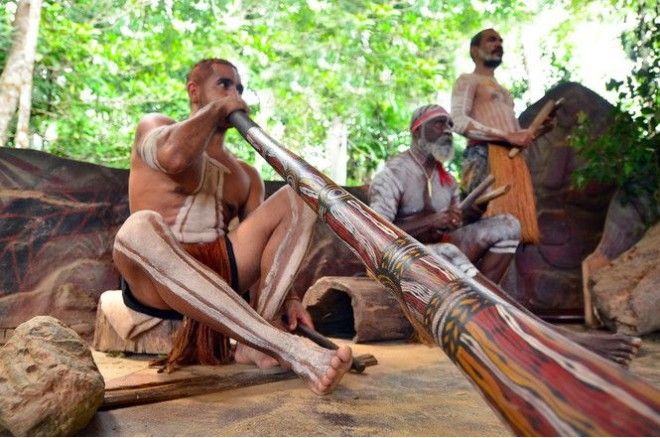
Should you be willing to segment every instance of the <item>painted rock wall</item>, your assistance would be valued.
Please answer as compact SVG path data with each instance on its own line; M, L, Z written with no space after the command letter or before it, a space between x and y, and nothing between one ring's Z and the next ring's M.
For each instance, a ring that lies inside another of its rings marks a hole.
M128 215L127 187L128 172L60 158L38 151L0 148L0 273L0 344L11 334L13 328L37 315L51 315L69 325L86 340L92 340L97 300L103 291L118 288L119 282L118 275L112 264L111 250L115 232Z
M576 190L571 183L571 173L576 168L577 159L574 151L566 142L576 123L577 114L582 111L588 115L593 135L605 132L612 106L597 94L577 83L566 83L549 90L545 97L526 110L519 118L522 127L528 126L536 114L548 99L564 98L563 106L557 111L557 127L540 138L525 154L534 185L541 238L541 244L521 246L516 255L516 262L503 281L502 287L524 305L538 315L552 318L579 317L583 316L583 305L581 271L581 261L595 249L601 237L607 208L613 193L613 188L592 184L581 190Z

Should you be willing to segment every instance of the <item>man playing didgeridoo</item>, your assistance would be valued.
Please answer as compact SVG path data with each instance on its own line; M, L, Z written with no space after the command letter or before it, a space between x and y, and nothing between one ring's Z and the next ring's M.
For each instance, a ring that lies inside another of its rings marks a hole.
M410 149L390 159L382 170L375 175L369 190L370 208L384 216L419 241L434 246L444 243L452 243L472 261L487 278L496 283L501 280L512 259L520 240L520 224L511 214L502 214L480 220L462 227L462 212L459 207L458 185L452 176L444 169L443 164L452 160L454 152L452 130L453 122L446 110L438 105L425 105L414 111L410 124L412 145Z
M249 110L240 96L243 88L237 69L224 59L207 59L196 64L187 78L187 89L192 114L180 122L159 114L146 115L138 124L132 153L129 183L130 216L118 232L114 247L115 264L128 284L123 293L126 304L135 310L162 318L185 317L167 361L170 366L192 362L221 363L230 358L228 336L238 341L234 356L238 363L253 363L260 367L283 365L297 373L316 394L329 393L351 366L351 349L344 346L335 351L322 348L305 339L282 330L271 324L282 309L287 314L290 330L298 324L311 325L311 319L296 296L287 296L291 281L305 252L316 215L288 187L280 190L263 202L264 186L256 170L236 158L224 145L224 135L229 127L227 116L237 110ZM241 222L229 233L227 225L236 216ZM255 283L251 298L248 291Z
M460 75L454 85L452 93L451 114L455 124L455 131L466 136L469 142L463 156L462 188L467 194L489 173L494 174L496 186L510 184L511 190L505 195L491 202L486 213L487 216L503 213L511 213L520 221L522 232L522 240L526 243L538 243L539 236L534 195L528 168L523 158L520 154L512 158L508 156L511 147L524 148L529 147L537 133L520 127L513 111L513 100L511 94L496 81L494 74L495 69L501 64L503 55L502 38L494 29L486 29L475 35L470 42L470 55L476 66L472 73Z

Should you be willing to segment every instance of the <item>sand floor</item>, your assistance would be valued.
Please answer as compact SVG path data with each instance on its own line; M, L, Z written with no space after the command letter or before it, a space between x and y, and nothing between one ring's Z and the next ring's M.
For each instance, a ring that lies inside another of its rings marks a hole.
M98 412L90 424L80 432L81 436L345 436L505 436L512 435L463 375L446 357L440 349L404 342L351 345L356 354L371 353L378 359L379 365L367 369L364 374L347 374L338 388L331 395L320 397L312 394L298 378L151 404ZM144 356L115 357L94 351L94 357L107 383L129 382L132 376L155 375L155 371L146 367L150 359ZM642 350L629 369L660 388L660 333L646 338ZM221 374L254 369L244 365L228 365L213 371Z

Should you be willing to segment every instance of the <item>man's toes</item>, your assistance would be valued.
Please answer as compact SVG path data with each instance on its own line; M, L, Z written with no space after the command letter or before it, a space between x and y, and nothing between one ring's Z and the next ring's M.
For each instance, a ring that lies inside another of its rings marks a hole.
M349 346L341 346L336 352L336 356L334 357L338 357L343 363L349 363L352 359L352 352Z

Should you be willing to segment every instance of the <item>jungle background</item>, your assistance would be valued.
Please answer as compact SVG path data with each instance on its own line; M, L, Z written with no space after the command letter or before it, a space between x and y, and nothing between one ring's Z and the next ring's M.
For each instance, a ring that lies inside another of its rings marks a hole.
M251 106L253 118L273 136L344 186L367 183L375 170L388 157L409 146L408 122L413 109L434 101L448 108L452 83L459 74L473 69L467 50L470 37L484 27L495 27L504 37L505 58L496 76L514 95L518 112L542 97L545 91L563 81L577 81L597 92L616 106L617 118L608 135L596 141L576 132L574 144L588 160L575 176L578 183L595 178L612 183L657 190L660 51L658 1L649 0L441 1L205 0L30 0L40 6L36 43L28 108L29 122L17 120L16 88L25 87L25 72L20 80L7 80L11 49L15 45L22 1L0 0L0 66L5 80L0 79L0 146L37 148L56 155L118 168L127 168L135 125L143 113L160 112L180 120L188 115L184 77L197 59L220 56L236 63L246 86L244 97ZM265 180L279 178L232 129L228 141L238 156L257 166ZM461 153L449 168L458 176ZM459 153L465 142L458 138Z

